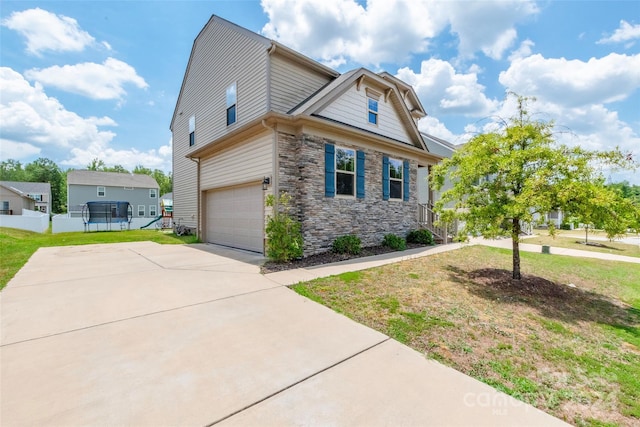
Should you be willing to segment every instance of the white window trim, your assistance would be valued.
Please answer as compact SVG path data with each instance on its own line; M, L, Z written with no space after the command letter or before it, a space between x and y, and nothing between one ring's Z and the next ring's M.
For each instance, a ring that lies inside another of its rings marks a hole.
M149 189L149 198L153 198L157 199L157 189Z
M347 198L351 199L355 198L357 190L356 187L357 183L356 178L357 164L357 150L351 148L335 146L334 164L335 197L340 198ZM339 170L337 165L338 161L338 150L347 150L353 152L354 170L350 171ZM353 176L353 194L350 195L346 194L338 194L338 172L346 174L349 174Z
M379 126L379 122L380 118L379 113L379 100L371 96L367 96L367 117L366 117L368 125ZM378 111L375 111L369 108L370 107L369 102L370 104L370 100L375 101L377 106L378 106ZM375 123L371 122L370 118L370 114L374 114L376 118L376 122Z
M137 211L138 217L144 217L146 213L146 209L145 205L138 205L138 207ZM142 212L142 215L139 213Z
M238 123L238 95L237 82L234 82L227 86L225 93L225 102L226 106L225 111L225 121L227 124L227 126L232 126ZM234 121L232 123L228 123L228 112L231 107L234 107L235 115ZM233 103L229 103L228 96L229 90L233 87L234 89L234 96Z
M402 160L389 157L389 200L399 201L403 201L404 191L404 175L400 178L391 178L391 167L392 161L400 162L400 167L401 175L405 174L404 173L404 163ZM397 197L392 197L391 192L391 181L400 181L400 197L396 198Z
M150 217L154 217L158 215L158 211L157 206L153 205L149 205L149 215Z
M97 186L97 197L106 197L106 187L104 186ZM101 193L100 189L102 189L102 195L99 194Z

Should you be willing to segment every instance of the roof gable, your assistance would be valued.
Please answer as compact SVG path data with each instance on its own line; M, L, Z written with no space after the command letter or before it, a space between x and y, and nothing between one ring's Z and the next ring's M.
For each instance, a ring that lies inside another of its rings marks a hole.
M421 115L415 115L410 110L398 85L364 68L360 68L341 75L308 99L293 109L289 113L295 116L300 115L311 115L325 118L353 126L409 144L428 151L418 130L416 120ZM393 126L384 127L382 123L376 127L368 126L367 119L366 98L368 91L379 95L379 105L384 102L383 106L387 107L388 116L379 118L389 120L391 115L396 122Z
M136 174L109 172L82 170L75 170L67 172L67 183L70 185L89 185L119 187L150 188L160 188L154 178L148 175L142 174Z
M2 185L6 188L9 187L13 187L18 190L24 193L31 194L51 194L51 187L49 182L27 182L5 181L0 181L0 185Z

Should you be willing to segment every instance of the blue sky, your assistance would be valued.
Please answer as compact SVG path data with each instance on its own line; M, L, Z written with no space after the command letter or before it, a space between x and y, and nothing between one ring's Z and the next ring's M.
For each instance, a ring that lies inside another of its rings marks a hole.
M471 136L490 127L496 117L508 117L514 112L512 103L504 101L507 90L538 98L532 109L569 131L557 134L561 142L604 150L618 145L640 160L640 1L525 1L311 0L264 0L260 1L1 1L0 9L0 158L28 162L46 156L65 168L83 168L97 157L109 165L119 164L130 170L137 165L169 171L171 166L171 136L169 125L193 41L212 13L282 43L343 72L362 65L374 71L386 70L413 85L429 115L420 122L420 129L455 143L463 143ZM612 175L612 180L626 179L640 185L640 171Z

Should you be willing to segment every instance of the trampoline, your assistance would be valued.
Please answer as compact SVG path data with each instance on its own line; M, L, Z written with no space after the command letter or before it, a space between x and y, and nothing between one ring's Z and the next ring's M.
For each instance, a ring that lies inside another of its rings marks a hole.
M95 201L88 202L83 206L82 215L85 231L90 231L92 223L98 232L101 224L104 225L104 230L112 230L112 224L119 224L121 229L130 229L130 225L133 215L132 206L126 201Z

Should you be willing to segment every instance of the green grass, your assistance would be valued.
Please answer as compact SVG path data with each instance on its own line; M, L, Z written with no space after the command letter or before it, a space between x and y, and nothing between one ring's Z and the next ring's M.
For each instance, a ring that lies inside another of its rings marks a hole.
M82 245L102 243L110 243L148 241L164 244L172 244L195 243L198 239L194 236L176 236L172 233L166 233L154 230L107 231L86 233L80 232L58 233L36 233L17 229L0 227L0 290L4 288L14 275L19 271L38 248L44 247Z
M292 289L361 323L378 330L434 359L474 377L508 394L578 426L640 425L640 264L521 252L523 281L515 282L510 279L511 251L473 245L463 249L358 272L358 275L339 275L296 285Z

